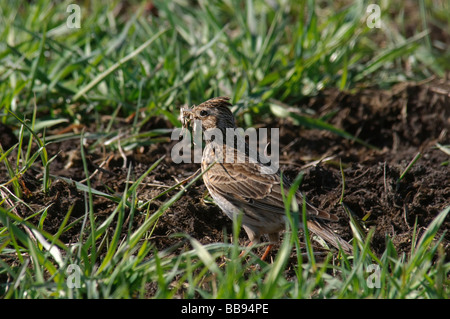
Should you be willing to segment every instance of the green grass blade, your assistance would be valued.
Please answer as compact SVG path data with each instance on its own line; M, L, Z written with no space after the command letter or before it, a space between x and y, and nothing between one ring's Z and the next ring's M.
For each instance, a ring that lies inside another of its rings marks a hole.
M147 41L140 46L132 52L115 63L110 67L106 70L98 75L88 84L81 89L74 95L73 100L74 101L78 100L80 97L85 95L89 91L103 80L110 74L117 70L123 64L132 59L140 53L157 39L164 33L168 30L163 28Z

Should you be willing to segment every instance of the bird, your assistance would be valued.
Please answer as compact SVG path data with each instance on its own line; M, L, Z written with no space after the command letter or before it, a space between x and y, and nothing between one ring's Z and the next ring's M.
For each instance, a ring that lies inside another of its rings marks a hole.
M242 213L241 225L250 239L249 246L259 243L263 235L268 235L269 243L260 260L265 260L274 244L279 241L279 233L286 228L287 217L282 193L283 189L288 189L292 185L279 170L274 171L267 162L262 160L262 155L258 153L256 159L250 160L249 147L245 140L240 140L238 133L233 138L233 143L226 139L227 129L237 129L236 122L231 109L230 97L220 96L208 100L191 108L182 110L183 126L189 126L192 121L201 122L201 128L203 132L214 131L219 134L206 138L201 163L202 178L206 187L214 201L229 218L233 220ZM307 227L309 231L320 237L333 246L337 248L341 247L346 253L352 253L352 246L334 232L326 223L331 222L336 222L339 218L335 215L319 209L306 201ZM303 202L303 194L298 190L295 195L298 204ZM236 147L237 140L244 144L244 148ZM246 160L238 161L239 156L243 156Z

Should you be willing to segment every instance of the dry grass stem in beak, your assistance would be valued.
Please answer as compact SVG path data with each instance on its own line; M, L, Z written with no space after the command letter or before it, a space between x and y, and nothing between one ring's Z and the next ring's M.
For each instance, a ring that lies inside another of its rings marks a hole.
M180 136L184 136L185 131L187 130L191 120L192 120L193 116L192 110L190 109L184 108L182 107L180 111L182 125L182 129L180 133Z

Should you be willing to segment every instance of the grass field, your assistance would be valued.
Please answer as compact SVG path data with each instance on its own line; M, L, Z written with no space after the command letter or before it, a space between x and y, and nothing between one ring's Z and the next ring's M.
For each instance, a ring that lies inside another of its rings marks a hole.
M307 233L297 237L295 218L302 218L302 207L295 210L273 262L262 262L253 250L244 259L238 257L242 249L238 240L205 244L188 234L179 234L179 240L191 248L181 250L175 245L160 250L151 239L160 218L198 182L199 176L185 183L175 182L148 198L142 198L140 191L146 179L156 174L164 158L153 159L139 175L126 165L127 179L120 191L94 188L90 158L97 148L108 154L122 154L167 144L170 127L151 127L158 117L180 128L179 107L200 103L213 96L230 95L241 126L248 127L274 117L293 118L299 126L324 130L370 149L372 145L312 114L308 109L300 116L286 105L301 105L302 101L330 89L353 92L369 88L389 90L396 84L406 82L422 83L431 79L444 79L450 68L450 4L446 0L378 1L379 6L368 8L374 1L243 1L227 0L205 1L82 1L79 6L68 7L74 1L3 1L0 5L0 130L8 126L17 139L8 144L3 136L0 141L0 297L5 298L394 298L450 298L450 263L447 230L450 200L426 228L412 227L408 252L399 250L388 235L383 253L375 252L370 245L375 229L363 228L360 221L349 218L354 256L336 251L317 257ZM85 178L74 179L75 190L84 196L82 207L74 204L59 212L62 217L51 232L43 226L52 218L51 205L39 207L30 204L30 198L55 196L55 186L60 178L53 168L62 150L49 149L58 143L72 141L77 147L75 153ZM104 217L94 198L101 198L112 207L110 214ZM79 234L68 242L63 238L77 226ZM241 228L236 224L229 235L238 239ZM36 176L33 191L25 182L32 176ZM440 143L441 151L450 154L448 145ZM448 158L440 164L443 170L448 170ZM154 208L156 198L165 200ZM413 158L404 158L414 166ZM342 111L334 108L333 115Z

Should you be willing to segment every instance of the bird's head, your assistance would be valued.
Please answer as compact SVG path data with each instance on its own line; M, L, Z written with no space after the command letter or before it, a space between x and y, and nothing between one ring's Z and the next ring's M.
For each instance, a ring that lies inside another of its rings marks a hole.
M213 129L217 128L224 131L228 128L235 128L236 126L234 116L229 108L231 105L228 97L218 97L210 99L204 102L199 105L195 106L191 109L183 109L183 118L189 121L194 120L200 120L202 125L203 130Z

